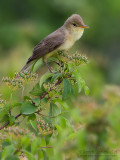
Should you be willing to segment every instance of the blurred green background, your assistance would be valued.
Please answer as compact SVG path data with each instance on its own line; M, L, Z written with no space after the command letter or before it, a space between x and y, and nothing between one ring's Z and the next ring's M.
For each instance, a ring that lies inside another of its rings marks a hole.
M50 0L52 1L44 0L27 0L15 1L17 0L5 1L1 0L0 5L0 79L4 76L13 76L15 71L19 71L32 53L33 47L41 40L47 35L55 30L61 26L68 17L75 13L80 14L84 21L84 23L90 26L90 29L86 29L82 38L75 44L74 49L82 53L88 55L91 64L91 58L95 64L92 69L96 67L103 76L105 82L115 84L120 84L120 70L119 72L120 64L120 56L119 52L120 48L119 42L120 32L119 30L120 26L120 0L109 1L111 0L100 0L102 1L94 0ZM90 74L90 78L95 78L95 74Z
M68 17L75 13L80 14L83 19L85 24L90 26L90 28L86 29L82 37L73 47L70 52L73 53L77 51L82 54L88 56L89 64L80 66L81 74L86 81L90 89L90 95L88 98L81 93L75 101L70 113L74 120L84 125L85 133L83 132L79 138L80 145L86 144L92 146L97 143L97 146L103 146L111 148L116 147L119 151L120 141L119 135L120 131L119 123L120 121L120 59L120 10L120 0L48 0L26 0L16 1L18 0L5 1L1 0L0 3L0 94L4 94L2 98L8 100L9 103L10 92L7 87L5 87L1 81L2 77L13 76L15 72L19 72L31 54L35 45L46 36L61 26ZM19 99L20 99L20 92L15 92L13 96L13 101ZM28 93L32 85L28 85L25 91ZM70 156L73 153L69 148ZM61 136L60 142L62 141L64 136ZM59 150L58 148L58 153L62 153ZM77 123L75 127L77 129ZM65 128L63 133L66 131ZM86 134L87 136L87 142L86 139ZM57 139L56 143L58 143Z

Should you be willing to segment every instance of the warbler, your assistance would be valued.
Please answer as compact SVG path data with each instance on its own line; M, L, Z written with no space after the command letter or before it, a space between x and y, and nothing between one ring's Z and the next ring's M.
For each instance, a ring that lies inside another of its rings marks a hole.
M32 56L27 60L26 64L22 69L20 72L22 72L26 71L31 70L32 66L41 58L43 58L44 63L48 66L49 70L50 69L48 63L47 64L47 59L55 54L60 51L66 51L72 47L76 41L80 39L83 34L85 28L90 28L86 25L85 25L80 15L76 14L73 14L73 15L69 17L61 27L52 33L50 34L42 40L34 47Z

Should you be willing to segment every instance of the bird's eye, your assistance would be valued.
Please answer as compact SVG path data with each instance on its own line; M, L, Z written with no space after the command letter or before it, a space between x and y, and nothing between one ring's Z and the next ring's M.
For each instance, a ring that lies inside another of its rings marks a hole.
M74 26L76 27L77 26L74 22L73 25Z

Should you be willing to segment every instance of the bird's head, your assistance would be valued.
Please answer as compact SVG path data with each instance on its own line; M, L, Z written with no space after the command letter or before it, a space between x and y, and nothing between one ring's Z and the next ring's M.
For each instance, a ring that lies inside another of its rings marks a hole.
M81 15L75 14L74 14L71 16L65 21L64 26L71 35L71 37L72 35L74 39L77 40L81 37L83 33L85 28L90 28L86 25L85 25L81 17L79 16Z

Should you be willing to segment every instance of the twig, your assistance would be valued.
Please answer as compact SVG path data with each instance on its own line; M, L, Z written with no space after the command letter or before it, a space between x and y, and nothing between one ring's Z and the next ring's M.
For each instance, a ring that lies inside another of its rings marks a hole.
M48 93L48 91L46 92L41 96L40 95L40 100L44 98ZM58 80L56 84L55 85L55 86L59 85L62 81L63 80ZM52 88L49 90L54 90Z
M5 127L11 123L9 121L7 122L2 126L1 125L0 130L4 128ZM19 113L20 114L16 115L15 120L23 114Z
M6 127L6 126L10 124L10 121L7 122L3 125L0 127L0 131L1 130ZM41 97L40 95L40 100L44 98L48 93L49 92L45 92ZM15 120L19 118L22 114L20 112L19 114L15 116ZM62 81L63 80L58 80L56 84L55 85L55 86L59 85ZM52 90L52 89L51 88L51 90Z
M10 98L9 111L9 115L11 115L11 104L12 98L12 94L11 92Z
M53 148L53 146L48 146L46 147L39 147L42 148Z
M24 91L24 87L23 85L21 96L21 101L23 101Z

